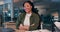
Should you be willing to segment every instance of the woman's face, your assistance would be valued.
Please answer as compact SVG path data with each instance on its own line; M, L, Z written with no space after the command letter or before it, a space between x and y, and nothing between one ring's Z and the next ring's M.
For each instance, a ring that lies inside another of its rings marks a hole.
M32 7L28 2L24 4L24 9L26 13L27 13L31 12L32 8Z

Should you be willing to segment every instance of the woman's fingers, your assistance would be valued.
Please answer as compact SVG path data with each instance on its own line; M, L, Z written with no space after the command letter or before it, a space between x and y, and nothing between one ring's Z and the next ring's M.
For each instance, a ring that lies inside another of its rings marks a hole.
M20 23L19 30L29 30L29 26L28 25L24 25L24 26L21 24Z
M28 26L24 26L24 29L29 30L29 26L27 25Z
M23 29L23 25L21 24L20 23L19 29L22 30Z

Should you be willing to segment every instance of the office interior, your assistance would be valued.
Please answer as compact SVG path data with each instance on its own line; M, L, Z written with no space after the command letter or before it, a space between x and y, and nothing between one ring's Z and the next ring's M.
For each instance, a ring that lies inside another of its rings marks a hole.
M35 11L39 14L41 22L39 27L38 30L44 30L44 29L49 31L52 32L59 32L60 30L60 0L28 0L32 2L33 2L33 3L35 7L34 8L38 11ZM0 0L0 26L1 28L0 29L3 29L0 31L4 31L5 28L5 32L7 30L9 31L10 28L10 31L15 31L16 30L16 26L15 26L18 16L22 13L24 13L23 7L23 3L26 1L29 1L27 0ZM13 26L13 27L12 28L12 26ZM9 29L7 29L7 28L8 28Z

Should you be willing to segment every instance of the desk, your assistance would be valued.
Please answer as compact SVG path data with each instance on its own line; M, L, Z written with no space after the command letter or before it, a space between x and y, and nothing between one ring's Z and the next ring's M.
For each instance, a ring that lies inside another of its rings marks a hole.
M46 29L42 29L44 30L40 30L30 31L24 31L27 32L52 32ZM16 32L22 32L20 30L16 30Z
M15 32L21 32L21 30L17 30L15 24L17 23L11 22L13 23L9 22L5 22L7 23L4 23L6 28L11 28L15 30ZM37 30L31 31L24 31L27 32L51 32L49 30L45 29L41 30Z
M7 22L2 24L5 24L5 28L9 28L16 29L16 23L12 22Z

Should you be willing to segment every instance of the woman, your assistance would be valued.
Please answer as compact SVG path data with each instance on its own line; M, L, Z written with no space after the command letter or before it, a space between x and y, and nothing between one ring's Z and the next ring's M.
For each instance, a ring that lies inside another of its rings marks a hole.
M16 23L16 28L22 30L29 31L33 30L37 30L39 23L39 18L38 14L37 14L33 12L32 12L34 7L33 3L29 1L25 1L27 2L24 2L23 6L25 11L25 13L22 13L19 17Z

